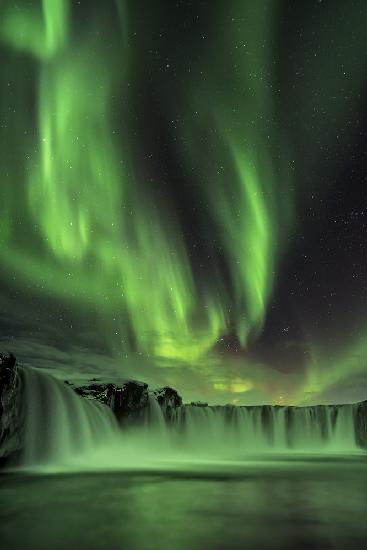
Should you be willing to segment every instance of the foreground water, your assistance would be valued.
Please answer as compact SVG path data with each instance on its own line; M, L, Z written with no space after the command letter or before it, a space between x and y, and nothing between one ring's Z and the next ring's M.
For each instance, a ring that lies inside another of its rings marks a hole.
M298 548L344 549L365 544L367 540L367 464L365 456L283 456L264 460L208 463L196 462L173 466L169 470L85 472L63 473L44 475L33 473L8 473L0 476L0 550L24 548L35 549L178 549L293 549Z
M198 549L293 549L297 548L344 549L367 542L367 454L357 444L358 405L307 407L206 407L184 406L177 408L169 422L155 398L151 396L139 421L128 423L121 430L111 410L98 402L77 396L69 386L35 369L21 369L23 396L21 415L23 419L24 446L17 469L0 474L0 550L37 549L187 550Z

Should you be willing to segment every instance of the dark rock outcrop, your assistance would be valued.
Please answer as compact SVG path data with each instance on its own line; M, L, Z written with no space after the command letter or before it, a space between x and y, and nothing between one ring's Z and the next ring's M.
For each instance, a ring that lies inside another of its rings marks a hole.
M173 411L178 408L182 406L182 399L175 389L168 387L163 387L154 390L150 392L150 395L157 400L161 408L165 415L166 420L170 421L172 419Z
M88 399L95 399L105 404L111 408L121 425L126 422L139 421L143 414L149 403L149 396L157 400L167 420L171 420L173 411L182 405L182 397L172 388L168 387L164 387L149 391L146 383L134 381L127 381L119 385L112 383L104 383L94 379L87 384L82 386L76 386L67 381L64 382L71 386L78 395Z
M141 418L142 412L147 406L149 397L147 384L134 381L127 381L121 385L117 385L113 383L103 383L93 380L89 384L77 387L74 387L70 382L66 382L73 388L76 393L87 399L96 399L110 407L121 424L127 421L138 420Z
M196 402L191 402L190 404L191 406L200 407L208 407L208 403L206 402L198 401L194 401Z
M149 397L148 392L148 384L133 381L129 381L121 387L116 386L110 391L109 404L119 421L122 422L126 420L139 419L141 418L141 414L147 405Z
M16 460L22 449L22 432L21 397L21 383L15 357L11 354L4 354L0 353L0 464L3 465Z
M357 444L361 447L367 449L367 400L356 404L354 410L355 431L356 439Z

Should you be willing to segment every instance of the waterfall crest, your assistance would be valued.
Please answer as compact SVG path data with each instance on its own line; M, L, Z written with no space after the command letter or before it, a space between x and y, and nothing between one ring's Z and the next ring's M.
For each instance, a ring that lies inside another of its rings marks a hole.
M253 407L202 407L186 405L177 410L174 419L174 424L180 426L186 446L195 449L240 454L285 451L323 452L332 451L353 451L358 449L356 441L353 405L333 405L302 407L263 406Z
M69 385L35 368L19 368L22 390L21 412L23 431L23 449L20 462L23 467L96 469L103 468L136 468L182 461L211 460L244 460L256 456L297 452L306 453L348 453L362 451L356 437L357 429L357 405L329 405L304 407L258 406L253 407L180 405L168 409L157 400L154 392L148 396L146 406L137 408L135 416L131 416L119 426L112 409L95 399L79 396Z
M63 382L36 369L28 367L19 369L23 387L23 411L24 447L22 462L24 466L51 465L65 465L100 445L107 444L118 432L117 422L111 410L100 402L80 397Z

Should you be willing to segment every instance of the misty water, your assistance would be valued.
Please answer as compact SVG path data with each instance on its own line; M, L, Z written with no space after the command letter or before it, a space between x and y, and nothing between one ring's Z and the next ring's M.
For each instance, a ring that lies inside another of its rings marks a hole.
M332 458L309 458L252 463L233 468L228 465L204 468L196 473L194 468L172 472L119 471L48 475L9 475L0 477L0 549L21 548L41 549L86 548L107 549L217 549L236 548L289 549L302 548L343 549L365 543L367 535L367 468L364 460L340 456Z
M313 407L201 407L184 405L173 410L169 421L155 398L151 396L148 404L137 421L120 428L110 408L95 400L80 397L66 384L36 369L24 368L21 372L24 395L24 450L20 465L23 470L45 472L114 469L172 470L205 464L227 463L231 465L288 455L296 456L305 454L320 455L357 455L362 452L356 443L353 405Z
M22 373L25 394L24 405L25 450L20 464L3 472L0 478L0 548L60 549L65 548L130 549L263 548L330 548L343 549L367 541L367 455L356 443L353 421L353 406L287 409L271 407L235 408L179 407L168 424L157 401L152 397L140 422L120 429L109 407L78 396L65 384L36 370L26 368Z

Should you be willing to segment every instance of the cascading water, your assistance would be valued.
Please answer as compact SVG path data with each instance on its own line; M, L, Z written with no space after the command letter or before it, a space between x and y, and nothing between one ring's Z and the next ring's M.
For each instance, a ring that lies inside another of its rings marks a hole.
M312 407L285 407L271 406L249 407L208 407L184 406L176 411L174 423L182 429L184 445L192 450L211 451L237 456L267 452L290 451L318 452L337 451L354 451L358 449L356 441L353 405L325 406Z
M95 400L79 396L65 383L36 369L20 368L23 391L22 407L24 434L24 450L21 463L25 467L62 468L134 468L154 466L164 467L172 463L177 465L179 461L224 460L244 460L248 457L291 452L314 453L341 452L347 453L359 451L356 441L355 410L353 405L302 407L261 406L251 407L221 406L214 407L183 405L173 409L168 417L165 408L160 406L154 395L150 395L146 406L131 423L124 423L124 427L120 429L111 409Z
M154 434L154 441L159 445L168 445L168 438L169 434L165 417L163 412L156 398L152 396L149 396L148 405L144 418L144 425L146 432Z
M118 432L117 422L111 410L106 406L97 401L85 399L79 396L63 382L38 370L31 368L20 368L20 372L23 386L24 449L22 462L25 467L40 466L64 466L83 456L100 445L106 445L115 437Z

